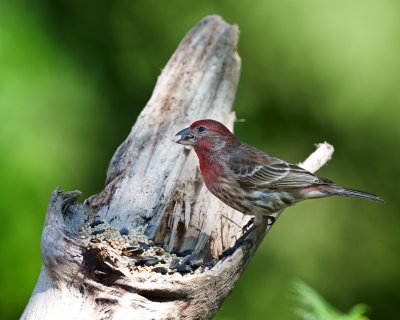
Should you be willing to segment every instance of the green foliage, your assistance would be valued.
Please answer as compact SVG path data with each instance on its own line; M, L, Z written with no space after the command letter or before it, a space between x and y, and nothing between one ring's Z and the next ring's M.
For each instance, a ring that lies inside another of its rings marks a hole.
M46 207L52 190L61 183L66 190L77 188L92 192L99 188L102 177L96 179L97 186L91 184L91 174L98 166L100 153L90 160L90 155L97 153L96 132L103 126L101 92L95 92L89 80L76 63L48 33L42 22L43 16L16 5L6 4L2 2L0 6L1 33L0 38L0 120L0 168L1 193L0 210L3 227L0 236L1 253L0 288L0 319L16 319L23 309L30 295L40 271L40 238ZM87 122L92 113L96 113L96 127L90 127ZM107 167L103 160L103 170Z
M295 312L299 320L369 320L364 314L368 309L367 306L361 304L354 306L346 315L340 312L331 305L319 294L312 288L302 281L298 280L293 285L295 297L298 304L298 306Z

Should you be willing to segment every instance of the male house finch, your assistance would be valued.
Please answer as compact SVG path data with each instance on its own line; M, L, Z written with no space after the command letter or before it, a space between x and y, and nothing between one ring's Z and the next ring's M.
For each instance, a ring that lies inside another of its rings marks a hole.
M199 159L202 176L209 191L226 204L242 213L254 216L254 227L262 221L262 217L265 217L286 207L302 200L336 195L361 198L382 202L383 200L375 195L338 186L328 179L318 177L304 169L271 156L247 144L240 141L222 124L214 120L205 119L194 122L191 126L176 133L182 137L176 143L193 146Z

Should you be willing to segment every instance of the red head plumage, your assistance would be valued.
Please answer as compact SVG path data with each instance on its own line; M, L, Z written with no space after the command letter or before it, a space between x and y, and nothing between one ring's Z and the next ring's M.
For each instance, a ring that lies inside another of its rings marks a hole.
M200 120L193 122L189 127L193 130L200 127L204 127L208 130L215 132L227 137L234 137L233 133L225 126L221 123L215 120L209 119L202 119L204 120Z

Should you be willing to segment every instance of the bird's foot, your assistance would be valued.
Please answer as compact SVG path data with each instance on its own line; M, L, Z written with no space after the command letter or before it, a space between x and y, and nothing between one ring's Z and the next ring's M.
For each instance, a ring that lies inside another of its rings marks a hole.
M275 223L276 219L275 217L270 215L271 216L266 216L267 220L267 225L270 226L271 226Z
M243 227L242 231L243 233L236 241L234 247L236 248L246 243L251 245L252 243L250 235L256 229L256 225L254 222L254 218L253 218Z
M253 243L251 239L246 237L240 236L242 237L238 238L233 246L228 248L222 252L222 253L219 257L220 261L221 260L231 255L241 246L245 245L252 246Z
M243 230L244 233L236 240L234 245L233 246L228 248L222 252L222 253L219 257L219 259L223 259L231 255L235 250L244 245L251 246L253 245L253 242L250 236L252 232L256 229L256 226L253 222L250 227L244 226L247 228L242 228L247 230Z
M243 235L246 234L249 229L251 229L251 228L254 224L255 219L253 216L242 228L242 233Z
M236 240L235 245L234 244L233 248L237 248L243 245L247 245L250 246L254 243L253 242L250 237L245 236L247 237L240 237L240 238Z
M226 249L219 255L218 259L221 260L222 260L233 254L236 249L236 246L232 246L234 247L230 247Z

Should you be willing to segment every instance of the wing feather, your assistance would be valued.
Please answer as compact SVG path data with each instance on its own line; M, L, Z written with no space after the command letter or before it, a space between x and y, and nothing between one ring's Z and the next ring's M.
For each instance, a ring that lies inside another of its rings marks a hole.
M248 157L244 159L237 155L233 157L228 161L228 165L233 174L241 187L248 188L264 189L265 188L275 188L279 189L304 187L321 184L328 184L333 183L329 180L321 178L316 176L308 171L297 166L267 155L256 149L255 148L256 153L254 157Z

